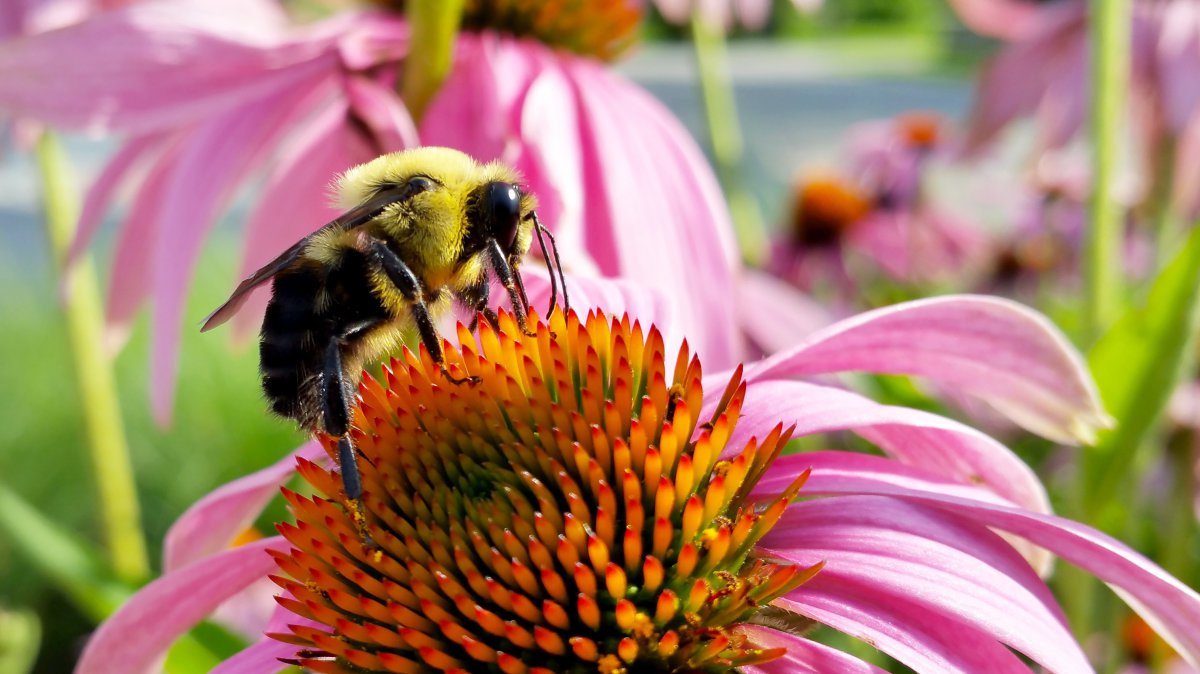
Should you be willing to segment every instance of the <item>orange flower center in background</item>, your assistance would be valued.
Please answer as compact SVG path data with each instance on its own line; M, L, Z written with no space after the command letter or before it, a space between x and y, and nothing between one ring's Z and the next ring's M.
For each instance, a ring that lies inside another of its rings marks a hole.
M899 115L895 120L900 136L911 146L917 149L931 149L938 144L942 134L942 117L935 112L915 111Z
M274 637L299 646L294 663L318 672L472 672L537 673L721 672L779 657L783 649L761 649L737 629L768 603L804 582L819 570L756 558L753 545L774 525L803 483L804 475L779 499L756 509L747 495L790 437L782 426L722 458L747 390L738 370L708 421L697 423L703 400L700 363L683 347L670 371L659 331L593 314L585 321L555 311L548 325L532 316L528 336L504 313L498 331L481 322L478 340L460 326L461 351L447 345L446 358L452 374L479 376L477 384L448 384L427 355L408 352L384 369L384 382L364 379L353 426L364 483L365 526L376 547L364 545L336 473L301 459L299 472L317 493L312 498L284 491L298 521L278 527L294 548L277 556L282 605L322 626L292 625L290 633Z
M636 41L638 27L642 14L642 3L629 0L465 0L462 26L469 30L490 29L520 37L529 37L550 46L609 61L619 56ZM402 12L406 0L372 0L377 4Z
M859 220L866 215L870 208L870 202L857 190L840 178L829 176L804 179L798 183L793 204L793 235L800 245L817 247L834 245Z

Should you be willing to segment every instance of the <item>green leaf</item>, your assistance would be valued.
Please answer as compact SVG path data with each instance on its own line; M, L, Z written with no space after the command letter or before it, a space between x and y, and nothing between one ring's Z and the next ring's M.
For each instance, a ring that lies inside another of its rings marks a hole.
M113 576L99 551L49 519L5 486L0 483L0 532L7 536L30 565L60 588L87 616L98 622L111 613L133 593L133 589L118 580Z
M1085 466L1093 477L1085 502L1087 511L1091 513L1127 474L1138 448L1163 411L1191 354L1190 346L1197 329L1198 305L1200 298L1200 231L1200 227L1193 231L1180 252L1157 276L1143 306L1129 309L1094 347L1089 355L1089 363L1106 408L1117 421L1116 428L1102 433L1097 451L1086 455Z

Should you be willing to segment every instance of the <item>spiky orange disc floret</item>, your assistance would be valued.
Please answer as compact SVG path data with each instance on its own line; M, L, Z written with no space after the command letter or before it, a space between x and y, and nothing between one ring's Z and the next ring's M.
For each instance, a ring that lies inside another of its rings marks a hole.
M284 491L298 521L278 527L295 548L277 556L282 605L325 626L324 630L299 625L277 638L300 646L297 663L317 672L502 672L506 674L565 672L718 672L778 657L782 651L758 648L735 628L767 603L809 579L819 567L804 568L755 558L752 546L774 525L803 482L803 476L778 500L757 509L746 502L747 494L790 437L782 426L722 459L745 395L740 369L730 382L709 421L697 425L703 399L700 362L683 346L669 378L659 331L593 314L584 322L556 311L548 326L533 315L529 337L504 313L498 332L481 322L478 341L460 325L461 351L445 346L451 373L480 377L476 384L453 385L444 380L425 352L390 362L383 383L364 376L353 426L364 483L365 526L377 548L365 546L336 473L300 459L300 472L319 495L310 498Z

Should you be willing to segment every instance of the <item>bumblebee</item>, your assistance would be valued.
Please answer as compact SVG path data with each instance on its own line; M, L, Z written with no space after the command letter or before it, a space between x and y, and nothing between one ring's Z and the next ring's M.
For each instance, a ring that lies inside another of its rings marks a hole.
M536 199L520 187L517 172L500 163L480 164L461 152L447 148L425 147L382 156L342 174L335 189L343 214L296 243L238 285L226 302L204 320L202 332L218 326L235 314L252 290L271 280L272 291L260 335L260 368L263 389L273 411L312 431L322 431L338 439L338 457L346 497L356 509L361 508L362 486L350 433L351 407L362 366L387 352L412 327L445 378L456 385L474 380L455 377L447 370L434 319L456 300L495 325L497 317L488 300L493 276L506 291L520 329L527 330L528 298L518 269L536 234L551 273L551 310L555 307L560 279L566 306L566 287L553 237L536 218Z

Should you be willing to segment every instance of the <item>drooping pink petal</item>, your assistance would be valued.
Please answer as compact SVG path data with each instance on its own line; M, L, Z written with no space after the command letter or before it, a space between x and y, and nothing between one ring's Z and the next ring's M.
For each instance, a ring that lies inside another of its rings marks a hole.
M824 560L817 591L835 595L841 587L865 588L867 596L905 597L921 611L966 624L1015 649L1055 672L1088 671L1087 659L1074 640L1051 593L1031 567L1007 542L986 528L940 511L883 497L846 497L805 501L792 506L759 546L769 555L807 566ZM792 601L803 601L804 585L788 596Z
M270 94L302 89L307 81L326 74L337 65L328 39L289 39L277 5L266 0L149 0L100 14L87 21L30 38L0 43L0 107L58 126L95 131L127 131L142 134L204 119L229 107Z
M376 154L383 154L416 146L420 144L414 122L400 100L394 89L389 89L370 79L360 76L350 75L344 82L345 91L351 112L367 126L377 145Z
M281 537L272 537L232 549L204 559L157 579L144 587L98 628L89 640L76 668L75 674L110 674L114 672L127 672L131 674L150 674L171 643L210 613L225 599L269 573L276 565L266 550L286 550L289 544Z
M618 275L661 290L678 302L680 320L696 352L718 369L733 366L743 348L730 315L716 308L731 306L735 264L731 224L711 170L692 140L675 119L643 91L624 82L589 61L577 60L568 63L579 103L586 194L604 197L588 205L588 250L604 275Z
M268 637L264 636L250 646L224 661L210 672L210 674L270 674L284 670L291 666L279 661L279 658L293 658L299 647ZM274 608L267 626L262 632L266 635L277 633L287 633L289 625L303 624L320 629L324 627L273 602Z
M88 190L74 235L65 260L65 266L68 270L75 265L90 243L103 221L104 216L114 198L115 192L131 171L141 161L162 142L163 136L153 134L130 138L110 160Z
M775 377L824 374L845 371L862 371L923 376L936 384L984 400L1018 424L1045 437L1064 443L1094 442L1096 432L1110 423L1080 355L1045 317L1010 300L983 296L949 296L909 302L865 313L840 322L812 336L795 347L775 355L747 369L747 380L758 381Z
M811 496L853 494L870 494L890 496L942 509L959 516L969 518L989 527L1021 537L1084 569L1109 585L1183 657L1192 665L1200 661L1200 595L1146 558L1117 540L1077 522L1054 516L945 493L937 489L930 490L897 485L878 477L886 468L880 466L872 473L814 471L805 486L805 493Z
M165 536L163 563L164 573L171 573L199 560L215 554L227 548L240 532L252 523L269 500L277 495L280 487L294 474L297 456L316 462L326 455L319 443L311 441L272 465L237 479L213 490L191 506L173 524Z
M508 141L513 140L514 128L509 117L534 75L532 51L537 47L487 33L461 35L457 41L454 68L427 110L419 128L422 141L427 144L453 147L483 161L503 158ZM498 72L503 72L505 77L495 77Z
M1085 31L1086 3L1068 2L1056 7L1044 7L1034 30L1020 41L1008 46L985 67L978 80L965 145L966 152L974 152L987 145L1014 119L1032 114L1041 104L1043 93L1054 85L1071 87L1077 83L1059 82L1061 52L1065 48L1069 49ZM992 0L971 0L983 3Z
M110 353L115 353L126 340L134 316L150 292L151 261L154 249L150 242L156 241L163 223L160 218L167 187L176 168L186 135L175 134L168 142L152 166L148 169L146 179L137 194L118 236L111 268L106 308L107 346Z
M829 312L791 285L771 275L747 268L741 272L736 289L735 307L738 322L749 338L763 353L769 354L778 352L793 346L812 334L834 322Z
M291 121L303 111L296 106L307 97L303 90L272 97L225 113L198 127L181 150L178 161L167 182L160 211L160 235L153 241L154 253L150 260L150 279L154 312L151 328L151 407L157 421L165 426L169 422L173 405L174 383L178 367L178 351L189 282L205 236L215 223L218 214L247 176L266 161L268 153L289 128Z
M805 585L803 596L779 598L774 603L782 608L801 614L865 641L922 674L1032 674L1032 670L1015 655L986 632L933 613L907 593L898 595L879 593L872 587L844 580L835 588L822 580L820 573Z
M1029 467L1004 446L978 431L948 419L913 409L881 405L852 392L798 381L761 381L748 386L745 405L729 446L737 446L752 436L763 437L778 423L795 424L797 436L843 430L854 431L876 444L900 462L919 467L966 485L981 485L1012 502L1035 511L1049 512L1048 499L1040 482Z
M274 674L291 668L292 665L282 662L279 658L294 658L298 647L275 639L265 638L259 640L220 663L208 674Z
M755 643L767 648L787 648L787 653L782 657L764 664L740 668L747 674L886 674L882 669L824 645L796 636L759 626L748 625L738 629Z

